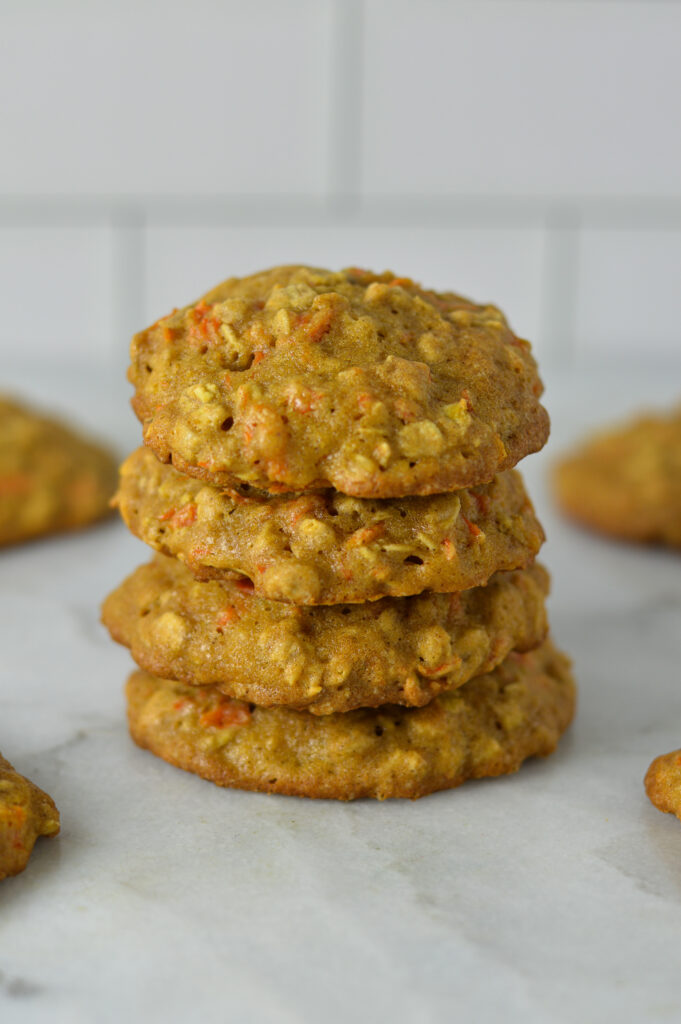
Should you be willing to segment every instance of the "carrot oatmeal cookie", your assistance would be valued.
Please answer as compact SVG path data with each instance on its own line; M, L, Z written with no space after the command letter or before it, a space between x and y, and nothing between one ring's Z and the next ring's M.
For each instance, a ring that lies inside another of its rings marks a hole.
M674 814L681 820L681 750L677 750L668 754L657 757L650 766L645 777L645 787L647 795L653 804L662 812Z
M550 580L542 566L495 575L486 587L450 594L425 594L407 598L387 598L366 604L311 608L257 599L232 582L197 582L181 564L158 554L153 562L137 569L103 604L103 620L114 639L130 648L136 663L153 674L195 685L214 685L225 694L266 707L281 704L322 714L390 703L421 706L443 691L454 688L496 667L513 649L524 651L540 645L547 633L545 598Z
M56 836L60 829L59 814L51 798L31 782L16 772L10 763L0 755L0 880L20 873L26 866L36 840L39 836Z
M488 484L450 494L406 498L396 501L357 499L333 491L295 496L240 495L187 477L160 463L149 450L139 449L122 466L117 503L125 523L134 534L155 549L181 559L198 578L247 578L258 596L301 604L356 603L388 596L404 596L428 590L450 592L484 584L494 572L524 567L534 559L545 537L517 471L501 474Z
M28 409L14 401L0 395L0 546L59 531L80 528L110 513L109 501L116 489L116 462L109 452L73 432L62 424Z
M444 492L483 483L544 445L549 427L547 414L539 402L542 388L529 344L514 335L501 312L493 306L479 306L455 294L427 291L409 279L355 269L338 272L287 265L223 283L195 303L170 314L132 339L130 379L135 387L134 408L144 427L145 441L164 462L172 460L177 469L224 486L242 482L267 491L293 492L330 487L358 497L387 497Z
M141 672L132 675L127 686L129 724L133 740L169 762L223 786L303 796L349 800L361 797L418 797L460 784L469 779L515 772L527 757L550 754L573 717L576 693L568 659L548 642L529 654L511 654L497 669L435 699L421 709L387 706L319 717L286 708L262 708L226 698L213 688L191 688Z
M555 479L558 502L565 514L580 523L606 534L632 541L661 543L681 547L681 407L669 414L641 417L613 430L599 434L558 465Z

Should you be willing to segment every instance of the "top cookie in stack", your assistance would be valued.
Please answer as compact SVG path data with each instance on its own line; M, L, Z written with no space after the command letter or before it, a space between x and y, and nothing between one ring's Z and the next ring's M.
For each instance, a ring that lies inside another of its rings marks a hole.
M278 493L332 488L344 494L366 498L390 498L446 492L485 483L546 443L549 419L539 400L542 389L528 343L516 337L497 308L476 305L454 294L426 291L409 279L354 269L336 273L304 267L284 267L222 283L197 303L165 317L133 340L130 379L136 389L133 405L144 426L145 442L163 462L171 461L181 471L219 485L252 487Z
M132 454L122 468L118 505L129 528L161 553L153 565L141 567L106 600L103 617L115 639L129 646L142 671L128 685L132 737L170 761L226 785L312 796L417 796L476 777L515 770L526 756L550 753L573 714L574 690L567 662L546 640L546 572L532 564L544 537L514 464L546 441L549 420L538 400L542 389L528 343L516 338L497 309L423 289L411 280L354 269L336 273L304 267L284 267L222 284L198 302L161 320L133 339L130 376L147 447Z

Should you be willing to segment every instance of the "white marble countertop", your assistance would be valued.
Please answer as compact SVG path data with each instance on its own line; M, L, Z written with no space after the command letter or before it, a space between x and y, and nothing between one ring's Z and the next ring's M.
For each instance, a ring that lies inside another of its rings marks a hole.
M681 745L681 562L678 555L610 543L577 531L557 518L546 495L547 462L572 438L640 402L664 404L678 391L678 372L634 377L549 375L554 437L548 450L522 466L549 537L543 555L555 578L551 614L555 639L573 656L580 689L579 717L554 757L527 765L514 777L476 783L415 802L336 804L220 790L135 748L127 736L121 690L130 665L127 652L111 643L98 623L98 602L146 553L116 521L78 535L8 549L0 554L0 751L54 796L62 815L62 836L38 843L27 872L0 885L0 1020L5 1024L120 1021L343 1022L519 1021L532 1022L678 1021L681 1009L681 823L656 811L645 798L641 780L652 757ZM48 374L3 367L4 384L55 407L69 408L127 450L139 437L122 381L76 379L65 369Z

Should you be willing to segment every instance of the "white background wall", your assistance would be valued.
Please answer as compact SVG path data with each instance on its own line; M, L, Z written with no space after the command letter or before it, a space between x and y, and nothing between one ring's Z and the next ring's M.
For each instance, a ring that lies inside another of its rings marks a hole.
M0 0L0 351L4 360L41 358L124 365L130 333L224 278L280 262L305 261L334 267L361 263L500 303L546 364L576 368L603 362L681 366L681 3L652 0L180 0Z

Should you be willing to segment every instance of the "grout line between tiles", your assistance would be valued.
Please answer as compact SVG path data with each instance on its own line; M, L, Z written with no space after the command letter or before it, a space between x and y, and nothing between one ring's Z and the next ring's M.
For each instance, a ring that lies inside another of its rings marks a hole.
M122 353L127 354L127 347L132 333L143 325L146 320L145 222L144 211L132 206L125 210L119 210L111 215L111 279L110 283L111 305L111 325L109 335L109 352L112 365L120 362Z
M377 227L416 225L447 228L457 225L493 229L500 227L541 227L557 208L579 209L582 227L612 230L646 230L681 231L681 197L592 197L578 196L534 197L512 196L364 196L340 192L326 198L316 196L146 196L0 196L0 226L53 228L105 225L117 216L125 218L131 209L141 211L148 225L169 227L234 225L240 226L305 224L311 226L360 223ZM345 174L356 173L347 167Z
M329 125L335 126L330 132L328 156L328 189L329 211L342 217L361 204L363 93L363 0L334 0L332 10L332 65Z
M555 368L568 368L574 366L577 354L576 321L579 275L579 238L581 226L579 210L571 207L557 206L550 212L546 222L545 255L543 266L541 324L542 334L546 339L546 358Z

